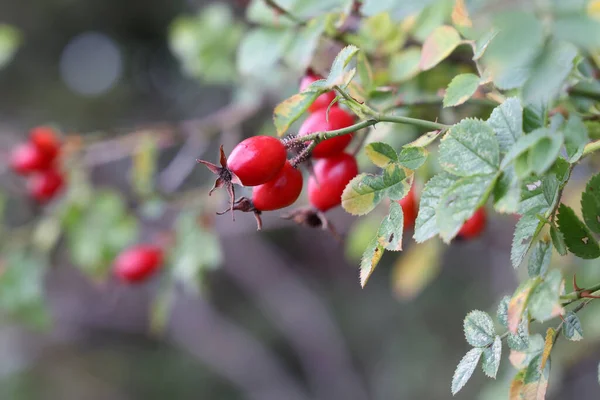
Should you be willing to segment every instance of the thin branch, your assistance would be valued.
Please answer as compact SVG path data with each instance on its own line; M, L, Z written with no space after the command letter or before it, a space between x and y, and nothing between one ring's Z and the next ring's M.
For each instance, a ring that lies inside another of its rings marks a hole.
M286 17L294 22L299 25L305 25L305 22L294 15L289 11L281 6L273 0L264 0L266 5L273 9L275 13L281 15L286 16Z

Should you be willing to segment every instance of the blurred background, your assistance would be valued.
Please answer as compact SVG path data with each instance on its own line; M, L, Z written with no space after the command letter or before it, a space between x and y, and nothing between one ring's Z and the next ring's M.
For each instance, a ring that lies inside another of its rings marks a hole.
M43 209L24 199L24 183L2 168L3 241L0 283L0 400L85 400L220 399L290 400L449 399L453 369L468 348L462 333L462 318L475 307L494 314L500 298L513 292L523 271L513 271L509 256L515 217L491 214L485 233L477 240L417 246L407 231L403 254L387 254L365 289L360 289L357 266L363 250L384 215L382 210L359 220L336 208L329 217L346 239L342 245L324 231L295 226L275 213L265 216L265 230L257 233L253 217L238 213L235 223L228 217L213 217L227 205L222 194L206 196L212 180L207 170L196 167L195 158L216 161L219 143L229 150L244 137L275 132L270 117L275 104L295 92L305 64L270 58L270 49L254 49L252 56L236 56L237 45L263 17L255 0L248 20L247 1L73 0L0 1L1 20L17 30L3 26L0 45L7 63L0 72L0 157L5 161L12 147L24 140L30 127L50 123L64 132L69 188L64 200ZM549 391L550 399L599 399L596 366L600 356L598 307L593 304L581 313L586 342L558 344ZM140 286L126 286L110 276L110 261L123 246L143 240L158 242L170 248L168 272ZM394 70L408 97L423 91L433 95L459 71L468 71L459 52L448 65L416 76L398 59ZM504 359L497 381L487 380L479 370L457 399L504 399L515 370ZM420 31L410 31L417 43L450 14L453 1L425 1L405 12L430 18ZM466 106L450 112L436 105L403 109L409 115L450 123L468 115L489 116L490 108ZM357 39L385 40L394 50L410 39L394 37L395 24L379 23L373 32L356 33ZM399 146L417 137L413 128L381 126L371 135ZM580 286L600 280L598 266L564 257L555 261L565 268L580 266ZM324 72L341 46L332 39L313 49L316 69ZM575 179L567 195L576 203L584 181ZM584 166L579 174L584 177L597 166Z

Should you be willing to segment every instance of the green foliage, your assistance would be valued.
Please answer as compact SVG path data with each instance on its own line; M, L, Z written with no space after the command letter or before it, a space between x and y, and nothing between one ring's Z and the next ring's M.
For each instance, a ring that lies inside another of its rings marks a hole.
M493 322L491 318L487 313L478 310L474 310L467 315L464 321L464 332L466 340L469 344L475 347L484 347L492 344L495 339L495 332Z
M510 349L517 351L525 351L529 348L530 344L529 327L529 322L528 318L524 318L519 322L516 333L509 333L507 339L507 343Z
M381 168L385 167L390 163L398 163L398 155L394 149L389 145L385 143L379 142L369 143L365 148L365 152L370 161L377 166Z
M433 68L451 54L457 46L461 44L460 34L453 27L447 26L440 26L432 32L424 42L419 65L420 69L424 71Z
M474 74L467 73L456 76L449 85L445 94L443 101L444 107L450 107L459 105L465 103L477 90L480 83L480 77Z
M496 317L501 325L506 328L508 327L508 305L510 301L510 296L507 295L502 298L498 306L496 314Z
M552 245L549 241L540 240L535 246L529 259L528 268L528 272L530 277L535 277L540 275L544 276L547 272L549 267L552 254Z
M461 360L458 365L454 373L452 381L451 390L453 395L459 392L466 384L471 377L479 362L484 350L483 348L478 347L470 350L466 354Z
M513 97L506 100L499 106L494 109L487 122L490 127L494 130L499 146L501 153L507 153L523 135L523 109L518 98Z
M556 316L562 314L563 311L560 302L560 296L565 283L559 270L552 270L544 280L535 286L530 295L527 303L530 315L537 320L543 322Z
M578 116L571 116L568 121L564 129L565 146L569 162L573 163L579 161L583 153L584 147L589 141L588 132L586 127Z
M565 337L569 340L574 341L579 341L583 339L583 330L578 316L570 311L566 313L564 318L563 333Z
M581 206L584 220L590 230L595 233L600 234L600 218L599 220L600 212L600 174L597 174L590 179L586 186L586 190L582 193L581 202Z
M484 349L483 358L482 368L485 375L491 378L495 379L498 371L501 359L502 349L502 340L500 336L496 336L492 345Z
M0 68L2 68L9 64L14 57L17 51L23 40L20 31L14 27L10 25L6 24L0 24Z
M425 148L421 147L404 147L400 153L398 159L398 163L403 166L407 168L412 170L416 170L420 168L427 160L428 152Z
M557 219L559 228L564 238L566 246L570 252L581 258L587 259L591 259L600 257L600 246L587 226L579 219L571 208L563 204L559 205L559 211Z
M440 232L436 221L436 213L442 196L457 180L457 178L447 173L440 173L429 180L422 191L415 231L414 235L414 239L420 243L432 238Z

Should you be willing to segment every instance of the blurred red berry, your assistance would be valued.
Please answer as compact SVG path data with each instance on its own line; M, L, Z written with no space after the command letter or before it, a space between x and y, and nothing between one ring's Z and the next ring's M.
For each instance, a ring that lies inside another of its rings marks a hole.
M162 250L157 246L145 244L141 244L132 247L122 252L116 259L114 263L114 272L117 277L123 281L129 283L136 283L141 282L147 279L157 271L162 265L164 256Z
M43 204L51 200L63 189L65 182L62 173L54 169L51 169L35 174L29 178L28 185L30 196L39 203Z
M317 209L324 212L341 204L342 194L346 186L358 173L358 166L355 157L346 153L341 153L332 157L318 160L314 165L314 176L309 177L308 188L309 203Z
M470 239L479 236L484 229L486 225L486 213L485 208L481 207L465 222L458 233L458 236L465 239Z
M264 184L257 186L253 189L252 202L256 210L261 211L268 211L280 209L288 206L294 203L297 199L302 191L303 179L301 172L295 168L287 161L275 178Z
M248 186L255 186L263 184L274 178L280 171L286 162L287 152L284 145L279 139L269 136L255 136L244 140L235 147L227 159L227 166L240 180L243 185Z
M402 208L404 217L404 229L410 229L414 227L418 213L418 203L415 191L414 186L412 186L407 195L400 200L398 202Z
M305 136L312 133L336 130L346 128L354 124L354 117L350 114L337 106L333 106L329 111L329 115L327 117L327 109L321 109L308 116L308 117L300 127L298 136ZM351 133L328 139L323 141L316 146L312 152L313 158L326 158L343 152L353 138Z
M17 173L23 175L27 175L34 172L46 170L51 166L52 160L50 159L34 145L30 143L23 143L14 148L10 156L10 167Z
M309 106L308 111L312 113L324 108L326 109L332 102L336 96L333 91L329 91L318 96L313 103ZM300 83L300 91L304 91L309 85L318 80L323 79L323 77L317 74L311 73L313 72L308 72L302 79Z
M50 163L55 160L59 153L61 144L60 145L60 141L55 132L52 128L43 126L38 127L34 128L30 131L30 142L43 153Z

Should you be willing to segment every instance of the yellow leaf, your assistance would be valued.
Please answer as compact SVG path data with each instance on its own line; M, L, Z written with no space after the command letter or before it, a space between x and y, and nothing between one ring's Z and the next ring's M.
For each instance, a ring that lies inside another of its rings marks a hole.
M440 261L444 248L438 239L434 239L421 243L413 243L408 250L403 253L397 260L392 271L392 276L393 290L396 296L403 300L409 300L419 295L422 291L438 274L440 270Z
M540 370L544 370L545 367L553 347L554 342L554 338L556 334L556 331L552 328L548 328L545 339L545 343L544 348L542 355L542 361L541 359Z
M464 0L456 0L454 7L452 11L452 15L451 15L453 23L457 26L464 27L472 27L473 25L468 13Z

